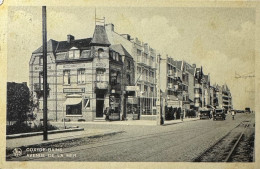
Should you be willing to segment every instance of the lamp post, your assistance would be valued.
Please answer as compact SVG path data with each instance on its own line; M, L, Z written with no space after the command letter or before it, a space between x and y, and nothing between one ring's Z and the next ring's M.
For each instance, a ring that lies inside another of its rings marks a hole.
M164 98L167 93L165 93L167 92L163 93L163 96L161 101L161 93L160 86L161 88L160 77L160 68L161 60L168 60L166 59L162 59L160 54L158 54L157 60L158 64L157 79L157 99L156 103L157 119L157 125L162 125L164 122L162 118L164 117L162 116L165 108L164 107L165 103L165 99ZM162 101L162 103L160 102Z

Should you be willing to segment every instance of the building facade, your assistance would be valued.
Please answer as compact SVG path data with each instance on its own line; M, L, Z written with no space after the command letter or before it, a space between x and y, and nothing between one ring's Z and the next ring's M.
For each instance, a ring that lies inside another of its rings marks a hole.
M217 85L216 86L216 91L217 103L217 107L220 108L224 109L227 112L231 110L232 108L233 110L232 100L232 96L230 90L226 84L221 86Z
M156 72L158 64L157 63L157 57L156 50L152 48L146 43L142 42L137 38L132 39L129 34L120 34L115 31L113 24L106 24L106 30L108 38L112 45L117 44L122 44L125 48L130 54L133 58L134 62L134 86L136 86L136 92L134 96L129 96L126 103L127 109L126 111L131 118L131 114L136 114L136 119L146 119L155 120L156 118L156 76Z
M113 109L112 117L118 120L123 118L125 113L124 104L127 92L125 91L126 85L132 85L134 80L133 65L133 60L131 56L121 45L111 45L107 37L104 25L96 25L93 37L84 39L76 39L71 35L67 35L67 41L61 41L49 40L47 44L48 92L49 90L48 103L48 116L49 120L63 121L61 120L75 121L79 120L86 121L92 121L96 119L104 119L104 109L108 107ZM43 115L43 102L42 98L43 88L42 63L42 47L33 52L30 62L30 88L34 93L35 100L38 100L40 105L37 114L38 119L42 119Z

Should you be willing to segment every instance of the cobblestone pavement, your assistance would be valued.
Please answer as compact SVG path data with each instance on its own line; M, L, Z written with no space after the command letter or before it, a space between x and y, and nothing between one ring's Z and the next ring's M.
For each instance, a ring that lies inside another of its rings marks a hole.
M53 151L51 156L46 155L43 157L28 157L24 156L19 158L13 159L21 161L25 160L48 161L118 161L135 162L139 161L146 162L187 162L191 161L199 155L243 121L249 119L254 119L254 114L237 114L235 120L232 120L231 116L227 116L226 121L200 120L165 126L137 126L90 124L81 124L80 127L84 127L86 130L95 128L96 129L119 129L126 132L103 139L102 138L90 143L85 143L67 148L63 148L62 151L57 152ZM45 154L50 154L50 152L46 152Z

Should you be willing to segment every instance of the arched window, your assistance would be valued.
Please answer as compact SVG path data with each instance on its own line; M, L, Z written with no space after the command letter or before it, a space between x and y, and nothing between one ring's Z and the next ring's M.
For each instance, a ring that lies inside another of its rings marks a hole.
M103 57L103 53L105 51L101 48L99 48L98 51L98 58L102 58Z

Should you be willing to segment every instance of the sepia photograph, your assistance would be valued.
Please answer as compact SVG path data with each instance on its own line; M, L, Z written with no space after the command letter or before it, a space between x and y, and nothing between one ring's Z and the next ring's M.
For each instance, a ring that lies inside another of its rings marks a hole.
M254 164L256 160L256 103L257 91L256 73L257 41L258 9L253 5L240 7L226 6L130 6L115 6L94 5L62 6L57 5L9 5L6 11L6 75L5 88L4 127L5 136L4 161L10 164L17 162L63 162L102 162L147 162L152 169L151 163L169 162L169 166L177 162L187 162L191 165L207 163L213 164Z

